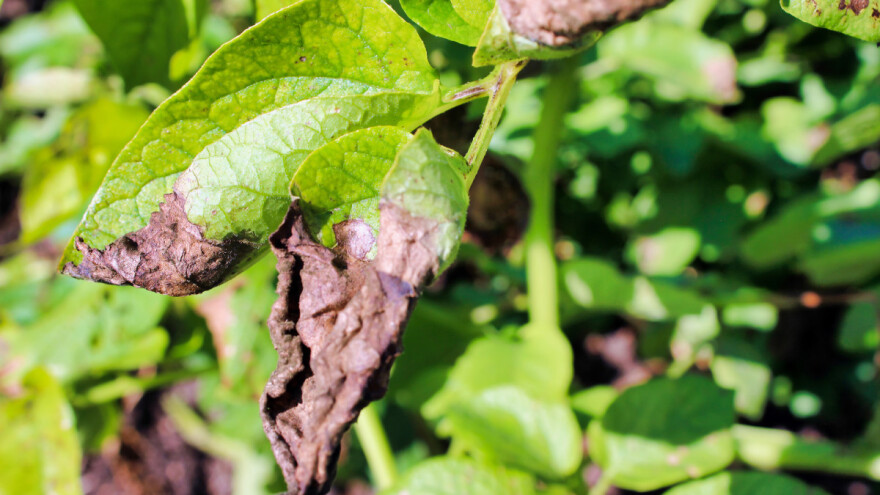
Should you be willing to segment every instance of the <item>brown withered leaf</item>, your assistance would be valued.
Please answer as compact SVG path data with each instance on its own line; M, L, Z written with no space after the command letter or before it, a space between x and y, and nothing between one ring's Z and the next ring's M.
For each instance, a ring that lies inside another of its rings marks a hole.
M590 31L603 31L628 20L635 20L649 10L668 4L669 0L497 0L503 15L514 32L541 44L558 47L573 44L584 34Z
M261 411L265 430L292 495L324 494L329 490L335 474L341 439L362 408L385 394L392 362L401 351L402 332L421 290L435 275L439 267L434 245L437 222L414 217L403 209L390 203L381 203L380 228L376 258L371 261L364 259L376 240L362 234L365 226L358 220L350 220L336 226L339 245L332 250L313 241L304 223L298 201L294 201L283 224L270 238L270 244L278 260L278 298L272 309L268 327L280 359L261 399Z
M81 239L76 239L75 246L83 255L83 260L78 266L68 262L61 271L65 274L77 278L117 285L130 285L173 296L183 296L199 293L214 287L236 273L231 269L245 257L258 255L258 245L243 239L230 238L222 241L205 239L202 227L192 224L186 217L184 197L175 192L165 195L165 201L160 207L160 211L153 213L147 226L137 231L125 235L103 249L96 249L89 246Z

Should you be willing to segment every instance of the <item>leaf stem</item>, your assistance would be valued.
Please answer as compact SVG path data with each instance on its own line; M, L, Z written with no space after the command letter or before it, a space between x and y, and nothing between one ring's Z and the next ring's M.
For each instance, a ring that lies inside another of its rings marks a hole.
M875 449L860 449L856 447L848 448L830 441L810 441L788 431L742 425L735 425L733 429L738 458L746 464L762 470L800 470L866 478L880 481L880 453Z
M363 450L377 489L380 492L391 487L396 483L398 475L392 451L378 413L376 409L376 403L372 402L362 410L354 428Z
M518 73L526 65L526 60L518 60L499 65L488 78L482 80L482 84L468 89L459 90L456 94L465 95L477 94L482 95L489 94L489 99L479 128L465 156L469 169L466 179L466 184L468 188L472 185L481 164L488 150L493 135L501 118L506 101Z
M525 238L529 317L532 323L555 327L559 326L556 258L554 254L554 183L556 159L565 115L571 103L577 78L578 58L572 57L562 61L557 72L553 74L544 92L544 104L539 121L534 132L534 150L523 174L524 185L531 202L531 219Z
M609 472L603 471L601 475L594 486L589 490L589 495L606 495L607 491L611 488L611 476Z

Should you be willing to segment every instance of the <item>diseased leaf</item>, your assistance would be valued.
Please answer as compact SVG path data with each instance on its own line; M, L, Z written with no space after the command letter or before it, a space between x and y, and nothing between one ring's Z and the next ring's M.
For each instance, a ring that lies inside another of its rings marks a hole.
M766 359L756 347L743 340L731 338L721 338L715 346L715 354L711 363L711 369L714 380L719 386L734 390L734 403L737 411L752 420L758 421L763 414L772 375L769 365Z
M174 272L168 277L197 281L173 293L183 294L211 287L231 276L263 251L266 235L278 225L287 207L287 186L300 161L311 151L336 136L366 126L394 124L410 129L431 117L441 103L436 78L415 30L380 1L335 0L331 1L305 0L257 25L217 51L186 86L160 106L115 161L74 236L83 242L71 242L62 261L67 274L95 279L103 263L138 267L134 270L103 275L105 281L143 286L156 290L175 290L173 283L149 286L150 273ZM155 222L173 218L189 238L185 247L190 257L183 261L163 256L174 236L151 241L158 233L176 230L157 225L145 230L152 214ZM213 240L239 245L230 260L202 264L198 252L230 249ZM127 248L136 239L157 254L144 256ZM96 265L87 269L77 266L85 257ZM115 241L114 253L99 252ZM187 174L173 187L180 173L189 166ZM164 198L175 189L180 199ZM157 213L163 201L167 203L164 213Z
M489 16L488 21L480 38L473 56L473 62L474 66L496 65L508 61L528 58L541 60L565 58L580 50L587 48L595 43L601 35L601 31L594 31L588 32L575 43L570 46L556 48L545 45L512 31L500 7L496 7Z
M514 495L535 495L534 479L528 474L496 465L486 464L466 458L455 458L442 455L420 463L414 468L392 489L382 492L382 495Z
M361 219L371 229L365 233L374 239L378 237L380 188L400 149L412 136L398 127L382 126L369 128L346 134L314 151L300 166L291 183L291 194L302 199L304 218L309 229L326 247L333 247L337 240L334 231L336 225L353 218Z
M880 3L876 0L781 0L781 6L785 11L804 22L819 27L843 33L870 42L880 42Z
M470 46L477 46L483 27L474 27L458 14L454 8L451 0L401 0L401 6L407 16L431 34Z
M129 88L146 83L155 82L166 85L170 84L169 73L170 62L174 53L188 45L190 37L186 8L183 0L142 0L135 2L120 2L116 0L73 0L76 6L90 27L101 40L109 58L122 76Z
M828 495L825 491L808 485L793 477L787 475L755 472L724 472L703 480L695 481L680 485L668 491L664 495Z
M456 255L464 227L469 201L465 178L469 167L460 155L437 144L430 132L421 128L412 140L402 147L382 186L382 198L419 218L425 218L437 222L437 229L433 234L433 246L440 261L441 272L453 261Z
M649 491L693 478L697 478L726 467L734 459L734 442L730 429L735 419L732 394L717 387L711 380L695 375L687 375L677 380L665 378L657 379L625 391L610 405L602 419L590 423L589 434L592 456L608 473L614 486L641 491Z
M299 495L325 493L332 483L342 436L364 406L386 392L391 365L400 351L401 334L423 286L431 282L456 249L467 206L463 177L467 165L459 155L443 150L424 129L402 147L382 189L378 242L370 236L357 235L367 226L363 220L355 218L340 224L335 233L337 241L333 251L313 241L300 211L300 199L296 198L283 224L270 239L278 261L278 295L269 322L273 342L279 353L278 367L267 385L261 403L264 426L290 491ZM376 257L370 260L365 259L376 242ZM379 135L364 132L354 138L375 137ZM427 191L427 181L436 186L433 191Z
M75 428L74 416L62 389L49 373L41 368L35 368L23 378L21 393L15 396L0 395L0 455L0 495L36 495L46 493L62 495L77 495L83 493L80 484L81 452Z
M538 401L530 397L522 389L509 385L485 390L474 398L455 404L447 415L448 427L457 444L505 464L536 473L546 478L559 479L572 474L580 465L582 458L582 434L572 410L565 402Z

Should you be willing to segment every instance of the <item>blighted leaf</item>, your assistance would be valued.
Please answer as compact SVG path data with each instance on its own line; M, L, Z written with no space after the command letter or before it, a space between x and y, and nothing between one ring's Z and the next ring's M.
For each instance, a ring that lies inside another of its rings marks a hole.
M784 10L795 17L811 25L840 32L870 42L880 42L880 4L875 0L781 0L781 5Z
M551 47L514 32L502 12L503 4L500 2L488 17L488 22L480 38L473 56L473 65L478 66L495 65L508 61L528 58L541 60L563 58L568 57L579 50L584 49L594 44L601 35L601 31L589 31L583 36L572 42L571 46Z
M46 370L37 367L23 378L20 393L13 395L0 395L0 448L0 495L24 495L50 493L62 495L77 495L82 493L80 482L81 454L72 411L60 386Z
M295 0L256 0L256 19L259 21L275 12L291 5L297 1Z
M154 82L167 85L170 81L169 76L170 61L175 52L187 46L190 35L185 6L183 0L146 0L135 2L119 2L115 0L73 0L76 6L90 27L101 40L110 60L122 76L129 88L145 83Z
M62 261L66 272L80 277L145 286L154 290L166 290L166 286L142 285L137 274L99 278L78 266L85 253L99 252L114 242L113 250L136 250L131 237L146 241L160 232L177 229L189 232L188 251L223 251L222 243L226 241L249 248L232 252L219 272L211 263L199 265L197 256L183 262L189 269L167 275L196 283L175 291L179 294L202 290L231 276L264 248L266 235L280 223L287 206L287 185L299 162L312 150L339 134L370 125L397 124L412 128L431 117L439 104L436 79L416 32L380 0L336 0L328 2L307 0L268 18L218 50L187 85L161 105L117 158L80 225ZM148 225L153 214L179 222L174 225ZM162 262L139 266L140 272L163 272ZM159 206L174 189L181 199L167 202L161 215ZM181 171L190 169L177 188L173 187Z
M450 433L458 445L505 464L536 473L546 478L559 479L572 474L580 465L582 458L582 434L572 410L565 402L539 401L529 396L521 389L511 384L485 390L472 399L457 403L446 416Z
M365 259L374 242L372 236L348 235L368 227L361 219L351 219L336 230L337 242L333 251L313 241L296 199L282 226L270 239L278 261L278 297L269 320L273 342L281 357L260 403L264 426L291 492L298 494L326 493L332 483L342 435L356 418L362 407L385 394L391 365L401 349L401 335L418 295L456 251L468 202L462 176L466 168L462 157L442 149L426 130L421 132L402 148L382 190L378 243L374 260Z
M307 226L326 247L333 247L337 241L334 229L338 224L351 219L361 219L370 229L357 235L365 235L374 239L378 236L380 188L393 164L399 150L412 136L401 128L380 125L346 134L314 151L299 167L291 183L291 194L300 198Z
M410 494L429 495L535 495L534 479L528 474L497 465L487 464L469 459L444 456L432 458L417 465L395 487L382 493L382 495L406 495Z
M468 166L464 159L455 152L438 145L429 131L421 128L411 140L400 149L395 162L382 185L382 198L417 217L424 218L437 222L433 246L440 261L440 271L444 270L455 258L464 227L468 205L468 194L465 182Z
M605 470L615 486L641 491L653 490L692 478L697 478L725 468L734 459L734 442L730 431L735 419L732 394L717 387L711 380L695 375L686 375L679 379L660 378L626 390L608 408L601 420L590 422L589 433L592 456Z
M477 46L482 30L482 26L478 27L473 26L457 13L451 0L401 0L401 6L406 14L410 18L431 34L470 46Z
M781 474L739 471L721 473L703 480L695 481L680 485L666 492L666 495L827 495L825 491L818 488L812 487L793 477Z

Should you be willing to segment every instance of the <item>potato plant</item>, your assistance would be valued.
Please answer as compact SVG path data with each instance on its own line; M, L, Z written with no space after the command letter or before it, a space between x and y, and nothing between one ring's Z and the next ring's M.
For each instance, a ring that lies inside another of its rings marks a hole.
M744 2L700 0L541 0L149 0L59 0L10 22L0 33L0 55L6 65L0 121L0 178L9 225L0 221L0 407L0 493L332 493L365 478L380 494L816 494L879 489L880 415L876 415L880 190L880 117L879 8L875 0ZM25 1L6 0L5 13L34 7Z

